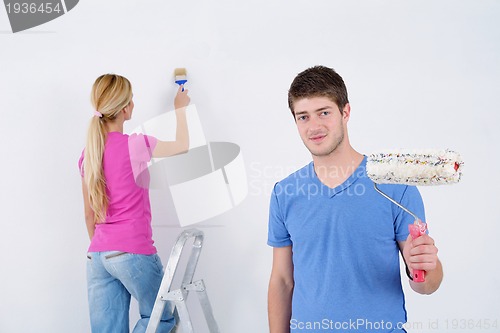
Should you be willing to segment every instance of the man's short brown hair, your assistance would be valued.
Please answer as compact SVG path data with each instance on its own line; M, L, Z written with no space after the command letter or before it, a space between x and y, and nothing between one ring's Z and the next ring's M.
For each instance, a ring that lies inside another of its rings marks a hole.
M296 116L293 109L293 104L297 99L316 97L327 97L335 103L336 103L342 113L346 104L349 103L348 98L347 90L342 77L331 68L323 66L315 66L305 70L297 75L290 86L288 93L288 102L292 115Z

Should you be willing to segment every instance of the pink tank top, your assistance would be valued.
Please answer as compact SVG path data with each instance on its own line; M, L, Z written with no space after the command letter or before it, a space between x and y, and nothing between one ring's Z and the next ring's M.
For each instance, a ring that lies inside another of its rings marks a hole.
M139 134L126 135L119 132L110 132L107 136L103 161L103 167L106 184L106 190L109 200L105 223L100 223L96 225L95 233L91 241L88 252L121 251L132 253L149 255L157 252L152 240L151 211L148 188L149 182L149 175L146 164L151 160L153 150L158 142L156 138ZM83 177L83 161L84 155L83 151L79 161L80 172Z

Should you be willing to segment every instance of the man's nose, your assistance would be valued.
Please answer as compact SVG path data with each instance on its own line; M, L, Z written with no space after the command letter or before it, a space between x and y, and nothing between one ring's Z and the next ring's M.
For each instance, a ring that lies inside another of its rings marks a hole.
M321 127L322 123L322 122L320 118L316 116L312 116L310 117L309 126L309 130L311 131L315 131L319 129Z

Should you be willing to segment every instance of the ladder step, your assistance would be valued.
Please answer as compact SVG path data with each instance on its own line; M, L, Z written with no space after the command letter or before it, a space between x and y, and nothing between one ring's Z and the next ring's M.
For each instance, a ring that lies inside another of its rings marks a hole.
M189 229L181 233L178 237L176 243L172 249L167 265L150 318L146 333L155 333L159 324L166 302L172 302L174 306L174 316L176 319L176 328L171 332L177 332L178 327L182 328L182 333L194 333L192 323L186 303L187 298L190 292L196 292L210 333L219 333L219 331L206 290L204 282L202 279L192 282L193 278L203 243L204 235L202 231L195 229ZM192 247L191 253L184 272L183 281L180 289L170 290L175 276L185 243L189 238L195 238Z

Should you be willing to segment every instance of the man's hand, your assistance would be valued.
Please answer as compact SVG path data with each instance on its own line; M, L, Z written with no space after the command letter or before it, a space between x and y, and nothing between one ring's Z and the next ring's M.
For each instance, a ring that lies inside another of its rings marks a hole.
M443 276L443 272L441 263L437 255L438 251L433 238L426 234L425 234L415 239L413 239L410 234L405 242L399 242L399 246L405 261L410 271L411 275L413 275L413 270L423 270L426 272L425 277L425 282L418 283L410 280L410 284L413 290L422 294L430 294L436 291L440 286Z
M436 269L438 261L438 255L437 257L438 250L436 246L433 238L426 234L425 234L413 240L410 234L406 240L403 252L404 259L410 271L417 270L431 271Z

